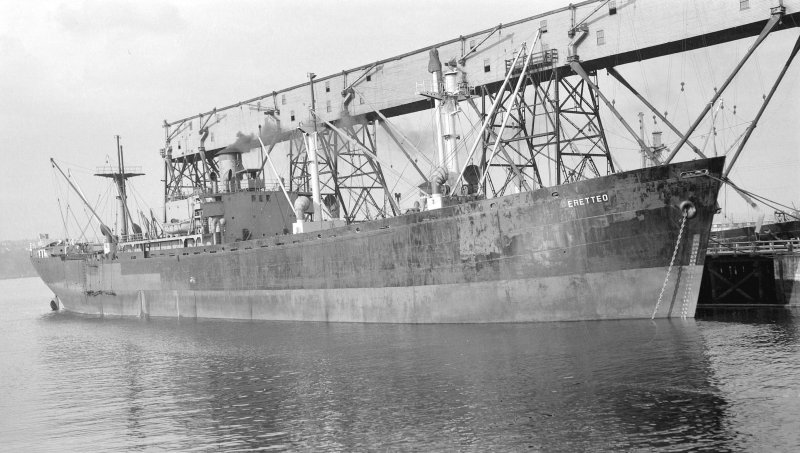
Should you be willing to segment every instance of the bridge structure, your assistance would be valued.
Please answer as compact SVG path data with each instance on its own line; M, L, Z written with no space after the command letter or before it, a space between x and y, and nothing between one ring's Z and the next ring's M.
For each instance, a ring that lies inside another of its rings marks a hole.
M555 170L556 185L616 171L603 120L609 113L623 126L652 163L668 163L680 152L703 155L690 138L743 66L768 35L800 25L800 0L590 0L461 36L409 52L325 76L309 73L302 83L177 120L164 121L165 200L177 199L206 189L214 178L215 160L243 134L261 135L268 155L278 146L288 147L289 190L310 191L309 158L317 156L322 194L337 202L345 219L352 221L399 214L401 207L388 181L386 149L378 149L378 135L408 160L420 193L430 190L432 179L444 179L451 193L483 193L488 197L499 196L512 190L529 190L546 186L541 176L546 166ZM756 40L739 60L687 129L681 130L618 71L616 67L755 36ZM657 156L597 84L597 71L605 69L677 137L677 145ZM434 156L420 164L418 157L425 155L396 123L395 118L433 108L437 131ZM726 177L784 76L800 46L799 38L724 172ZM476 120L469 131L456 131L454 117L466 111ZM232 113L243 109L260 114L259 124L243 125ZM261 156L261 174L265 173L266 156Z

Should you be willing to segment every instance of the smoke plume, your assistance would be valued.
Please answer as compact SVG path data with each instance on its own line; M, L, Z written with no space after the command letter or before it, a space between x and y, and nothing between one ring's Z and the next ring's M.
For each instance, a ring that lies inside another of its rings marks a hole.
M225 148L224 152L231 152L246 153L255 148L259 148L260 144L257 135L253 133L247 134L240 131L237 133L235 142ZM260 130L260 137L266 146L270 146L271 142L279 137L280 130L276 125L269 121L265 121Z

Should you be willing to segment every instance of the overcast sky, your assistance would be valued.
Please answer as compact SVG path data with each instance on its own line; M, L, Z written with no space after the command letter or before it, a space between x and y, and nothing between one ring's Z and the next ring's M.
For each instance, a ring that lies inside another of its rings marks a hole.
M63 230L56 200L60 196L48 158L53 157L69 166L81 180L88 197L93 200L101 186L88 182L93 168L104 165L108 155L115 162L115 134L121 134L128 165L140 165L151 174L136 182L136 190L156 210L160 205L162 167L157 150L163 146L162 120L187 116L303 82L307 71L325 75L566 5L569 1L364 1L122 1L114 0L36 1L0 0L0 123L3 163L0 167L0 239L33 238L39 231L59 235ZM748 150L734 176L744 186L788 204L800 202L798 152L800 133L798 98L800 71L796 62L752 140L754 149ZM666 91L680 92L676 81L683 78L690 87L719 85L752 40L746 40L687 57L671 57L622 71L655 86L667 68L701 64L710 69L671 79ZM739 116L729 123L743 122L742 112L753 115L798 34L796 29L775 34L733 88L728 104L738 104ZM606 121L611 132L622 129ZM740 209L735 215L744 218L749 213ZM636 122L635 111L629 111L630 121ZM621 138L614 143L629 147Z

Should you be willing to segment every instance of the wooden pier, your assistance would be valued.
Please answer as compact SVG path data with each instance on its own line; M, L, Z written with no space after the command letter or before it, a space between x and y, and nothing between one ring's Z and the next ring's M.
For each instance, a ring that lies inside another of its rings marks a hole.
M800 239L783 240L736 242L711 242L708 248L700 293L699 306L711 307L728 306L767 306L771 305L800 307Z

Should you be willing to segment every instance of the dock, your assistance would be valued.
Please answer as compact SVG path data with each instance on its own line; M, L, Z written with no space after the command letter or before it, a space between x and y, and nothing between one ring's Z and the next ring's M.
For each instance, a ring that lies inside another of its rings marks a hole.
M708 248L701 286L699 308L712 308L754 306L800 307L800 239L730 242L711 241Z

